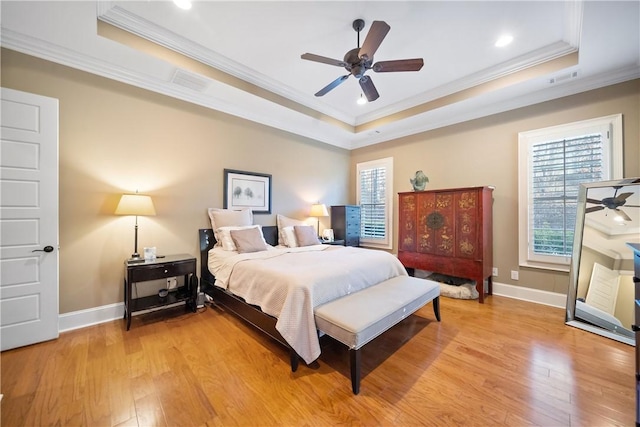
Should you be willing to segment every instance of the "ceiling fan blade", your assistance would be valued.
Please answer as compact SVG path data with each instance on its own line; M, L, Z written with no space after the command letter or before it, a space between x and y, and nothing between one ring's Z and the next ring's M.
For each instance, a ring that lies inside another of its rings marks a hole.
M616 201L624 201L634 193L630 192L627 192L629 193L624 193L620 194L616 197L615 198Z
M371 60L385 37L390 30L390 26L384 21L373 21L368 33L359 52L358 56L362 59L367 59Z
M301 54L301 58L306 60L323 63L337 66L341 67L345 67L348 65L346 62L326 57L310 53L306 53L302 55Z
M371 78L367 76L362 76L359 80L360 85L368 101L368 102L372 102L378 99L379 95Z
M374 72L391 72L414 71L419 71L423 67L424 63L423 58L416 58L414 59L395 60L387 61L381 61L374 64L372 68Z
M328 85L323 88L315 94L316 98L324 95L339 85L347 79L350 75L350 74L342 76L339 77Z
M617 214L625 220L623 221L632 221L632 219L623 211L619 209L614 209Z
M591 199L592 198L588 198L585 200L589 203L596 204L601 204L602 202L601 200Z
M596 206L594 207L586 208L585 213L589 213L599 211L604 209L604 207L602 206Z

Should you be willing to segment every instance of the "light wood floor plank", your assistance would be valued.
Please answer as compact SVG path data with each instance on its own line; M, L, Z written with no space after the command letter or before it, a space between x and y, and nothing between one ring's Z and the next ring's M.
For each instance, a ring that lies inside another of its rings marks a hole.
M122 320L65 333L59 339L1 353L1 426L169 426L294 425L325 426L346 425L387 426L391 425L460 426L628 426L635 424L635 348L564 325L564 310L491 295L485 303L441 298L442 323L435 321L431 304L426 306L363 348L363 373L360 395L352 395L347 347L325 336L321 341L322 354L319 360L308 366L302 363L296 373L290 371L288 350L219 307L210 307L193 314L180 307L133 318L130 332Z

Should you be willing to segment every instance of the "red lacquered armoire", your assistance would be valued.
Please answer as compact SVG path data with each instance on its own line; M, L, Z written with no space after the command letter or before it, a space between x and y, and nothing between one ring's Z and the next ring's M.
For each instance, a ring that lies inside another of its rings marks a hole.
M484 295L492 293L492 255L493 251L492 238L492 186L408 192L399 193L399 226L398 257L405 267L430 271L452 276L475 280L480 303L484 303ZM487 279L486 291L484 284Z

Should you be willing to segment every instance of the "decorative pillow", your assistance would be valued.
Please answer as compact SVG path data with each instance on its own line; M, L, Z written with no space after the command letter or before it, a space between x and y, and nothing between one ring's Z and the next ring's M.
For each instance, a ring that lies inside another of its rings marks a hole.
M278 214L276 217L276 222L278 229L278 244L280 245L287 246L286 242L286 238L283 229L286 227L292 227L296 225L302 225L300 226L308 225L303 221L294 219Z
M240 230L253 228L257 228L262 236L262 230L260 225L250 225L252 226L231 227L233 226L225 227L219 227L217 230L218 235L220 238L219 242L224 250L229 251L236 251L237 248L231 236L231 230ZM263 236L263 240L266 245L266 242Z
M294 230L298 246L305 246L316 245L320 243L316 234L315 229L311 226L307 225L303 226L295 225Z
M265 242L260 228L248 228L244 229L229 230L231 237L237 249L238 253L247 253L263 251L267 250L267 246Z
M221 245L220 241L221 239L217 232L220 227L235 226L249 226L253 224L253 215L251 209L234 210L214 208L209 208L208 213L210 218L213 231L217 242L216 247Z
M283 227L284 243L284 245L291 248L298 247L297 239L294 231L294 227L293 226Z

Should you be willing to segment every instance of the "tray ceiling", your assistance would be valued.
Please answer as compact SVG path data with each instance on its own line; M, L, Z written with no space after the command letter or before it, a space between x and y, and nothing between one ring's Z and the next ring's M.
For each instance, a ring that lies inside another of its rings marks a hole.
M640 2L631 1L530 1L392 1L281 1L207 1L195 2L189 11L180 10L171 1L57 2L1 2L2 46L128 83L343 148L352 149L640 77ZM299 56L307 52L341 60L347 51L357 46L357 35L351 24L357 17L365 20L361 43L373 20L383 20L392 27L375 55L375 61L422 57L425 64L420 72L369 73L380 94L379 100L359 106L356 102L362 91L353 76L323 97L314 97L314 93L347 71L339 67L303 60ZM512 43L500 49L493 44L504 32L515 37Z

